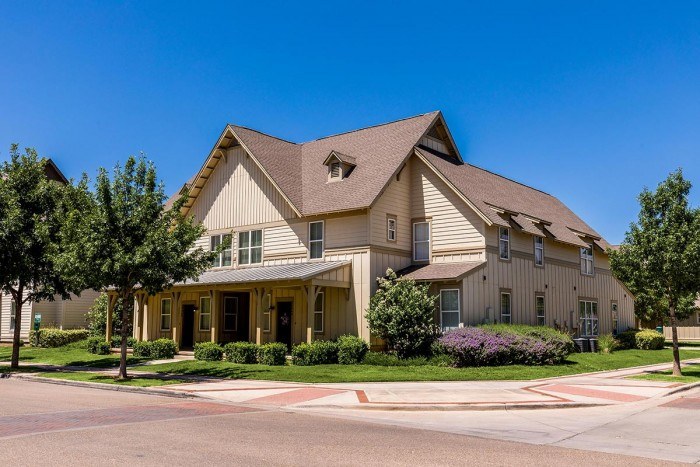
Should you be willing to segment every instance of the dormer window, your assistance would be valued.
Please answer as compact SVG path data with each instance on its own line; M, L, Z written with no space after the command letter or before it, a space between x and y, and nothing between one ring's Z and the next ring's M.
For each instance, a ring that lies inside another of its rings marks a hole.
M328 181L331 182L339 181L347 178L354 168L355 166L355 158L332 150L324 162L324 165L328 166Z

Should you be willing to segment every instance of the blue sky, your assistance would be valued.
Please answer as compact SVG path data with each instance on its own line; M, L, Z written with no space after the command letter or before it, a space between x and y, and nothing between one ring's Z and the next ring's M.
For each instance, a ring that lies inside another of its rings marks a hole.
M278 4L259 2L7 2L0 3L0 158L5 158L11 142L34 147L42 154L53 158L68 176L78 177L84 170L93 178L99 165L109 167L142 150L155 161L170 193L196 172L227 122L234 122L298 142L437 109L442 110L466 161L555 194L610 241L617 244L637 212L636 196L644 185L653 187L671 171L680 166L691 180L700 186L700 5L696 2L410 2L287 2ZM698 205L700 189L698 185L692 199Z

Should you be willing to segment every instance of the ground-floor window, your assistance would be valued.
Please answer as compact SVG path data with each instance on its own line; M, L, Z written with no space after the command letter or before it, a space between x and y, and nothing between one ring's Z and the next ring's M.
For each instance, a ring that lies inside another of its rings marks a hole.
M582 336L598 336L598 317L597 302L588 300L580 300L579 306L580 332Z
M172 314L171 305L171 298L163 298L161 301L161 310L160 323L162 331L169 331L171 328L171 318Z
M211 297L200 297L200 303L199 326L199 331L209 331L211 323Z
M542 295L536 295L536 306L537 326L546 326L545 309L545 297Z
M237 331L238 313L238 297L224 297L224 331Z
M507 292L502 292L501 295L500 305L501 311L501 323L507 324L511 324L511 294Z
M460 310L459 289L444 289L440 291L440 308L441 326L443 331L454 329L459 327L460 315Z
M611 304L612 322L612 331L613 335L617 335L619 331L618 330L618 305L616 302L612 302Z
M271 296L269 293L267 296L267 307L264 308L263 315L263 332L270 332L271 328Z
M313 325L315 333L324 333L324 292L319 292L316 298L314 309L314 321Z
M10 311L10 330L14 330L16 325L16 303L13 299L11 302Z

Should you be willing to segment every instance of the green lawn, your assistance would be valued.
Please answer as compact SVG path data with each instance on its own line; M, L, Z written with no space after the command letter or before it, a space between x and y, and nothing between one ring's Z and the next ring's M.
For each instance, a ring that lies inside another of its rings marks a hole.
M685 366L682 369L683 377L673 377L670 370L660 372L648 373L632 377L632 379L646 380L657 381L691 383L700 381L700 365Z
M100 368L114 367L119 365L119 355L115 354L107 355L97 355L89 353L84 347L84 342L78 342L63 347L55 348L38 348L25 346L20 349L20 361L28 363L39 364L47 364L65 366L82 366ZM0 362L9 362L11 358L12 347L3 345L0 349ZM144 361L145 359L128 356L128 364L136 364Z
M429 365L406 366L350 365L286 366L242 365L220 362L182 361L174 363L142 366L136 369L172 375L195 375L222 378L309 382L309 383L352 382L429 381L509 380L527 380L623 368L651 364L671 362L672 355L669 349L654 351L628 350L615 352L611 354L572 354L566 363L553 366L525 366L519 365L496 367L466 368L454 368ZM700 351L681 351L682 359L700 358Z
M46 372L38 373L37 376L48 378L86 382L92 382L130 386L144 387L161 386L171 384L178 384L186 382L185 380L171 379L146 378L142 377L132 377L125 380L119 380L112 376L88 372L75 371L77 372Z

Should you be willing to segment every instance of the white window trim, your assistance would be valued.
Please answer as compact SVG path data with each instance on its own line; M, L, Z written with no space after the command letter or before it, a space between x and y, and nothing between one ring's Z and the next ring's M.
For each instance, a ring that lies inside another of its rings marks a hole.
M581 247L580 250L580 267L582 275L593 276L594 274L594 257L593 246L589 244L589 248L585 248ZM586 249L590 249L590 255L586 254L585 251ZM588 266L590 263L590 272L588 272ZM584 264L586 265L584 271Z
M263 264L264 258L263 259L264 249L264 235L265 237L264 229L252 229L254 230L241 231L237 232L236 237L237 241L237 245L236 252L237 252L236 259L238 266L254 266ZM261 231L261 242L260 246L252 246L252 232L256 232ZM252 250L255 248L260 248L260 261L253 263L252 260ZM240 235L248 232L248 246L241 248L240 245ZM247 250L249 262L245 263L240 263L240 250Z
M231 242L228 247L220 252L218 256L218 264L210 266L213 268L227 268L233 266L233 235L230 233L224 233L220 234L211 235L209 239L210 251L215 251L212 248L212 239L218 237L220 246L223 242L225 236L231 236ZM230 256L230 265L224 265L224 253L229 252Z
M499 227L498 232L498 239L499 259L506 261L511 259L510 236L510 229L505 227ZM507 247L506 252L506 257L501 256L501 242L505 243ZM507 239L502 239L501 236L502 231L505 231L507 234Z
M394 243L397 241L397 221L396 217L387 217L387 241ZM391 238L391 234L393 231L393 238ZM391 226L392 222L393 224L393 229Z
M615 301L611 301L611 312L612 332L616 335L619 331L619 304Z
M171 331L172 327L172 298L162 298L160 305L160 331ZM169 326L166 328L163 327L163 317L168 315L169 319ZM163 305L165 302L169 302L169 312L167 315L163 313L164 308Z
M229 297L224 297L223 302L223 312L222 316L223 320L222 327L224 332L237 332L238 319L239 307L238 297L234 297L228 296ZM226 328L226 300L233 300L236 305L234 308L235 311L232 313L235 317L234 322L234 328Z
M580 325L579 333L581 337L596 337L600 335L600 330L599 326L600 324L599 317L593 317L593 313L592 308L595 303L596 313L597 315L599 311L598 308L598 303L596 300L584 299L579 299L579 327ZM584 315L582 319L580 312L581 303L591 303L591 314L589 318ZM593 323L596 323L596 327L597 333L588 334L584 332L586 332L587 327L586 325L589 320L591 324L591 329L593 329Z
M314 304L314 313L313 330L315 334L320 334L324 333L325 323L325 296L324 292L318 292L318 295ZM317 313L321 315L321 330L316 329L316 317ZM316 304L320 298L321 309L319 310L316 309Z
M413 261L430 261L431 253L431 242L432 232L431 225L430 221L418 221L413 223ZM421 224L426 224L428 227L428 240L416 240L416 226ZM428 253L427 258L422 258L420 259L416 257L417 250L415 246L419 243L428 243Z
M510 292L500 292L499 308L500 314L500 322L506 324L512 324L512 296ZM508 296L508 314L503 314L503 298L504 294ZM503 317L508 315L508 322L504 323Z
M535 235L533 238L534 248L534 265L538 267L544 267L544 237ZM537 252L539 249L541 252L541 261L539 264L537 261ZM537 240L541 238L541 243L539 246Z
M457 314L458 316L457 322L459 323L461 320L461 298L459 289L441 289L440 292L439 302L440 308L440 322L441 328L444 332L445 328L443 321L443 314L449 313L452 314ZM443 292L457 292L457 310L443 310L443 302L442 298Z
M264 309L263 314L263 327L262 331L266 333L272 332L271 331L271 294L267 294L267 304L268 306Z
M324 219L319 221L313 221L308 223L308 241L309 245L308 250L308 260L323 260L325 257L325 223ZM312 224L318 224L319 222L322 226L321 231L321 240L311 240L311 228ZM311 258L312 247L312 243L321 243L321 256L317 258Z
M199 310L198 327L199 331L211 331L211 305L212 301L210 296L200 296ZM207 315L209 316L209 325L206 329L202 327L202 317ZM206 313L203 312L204 308L203 303L205 300L209 300L209 311Z
M536 322L537 326L546 326L546 303L544 294L536 294L535 299ZM538 308L538 303L537 303L540 298L542 299L542 313L540 316ZM542 319L542 324L540 324L540 319Z

